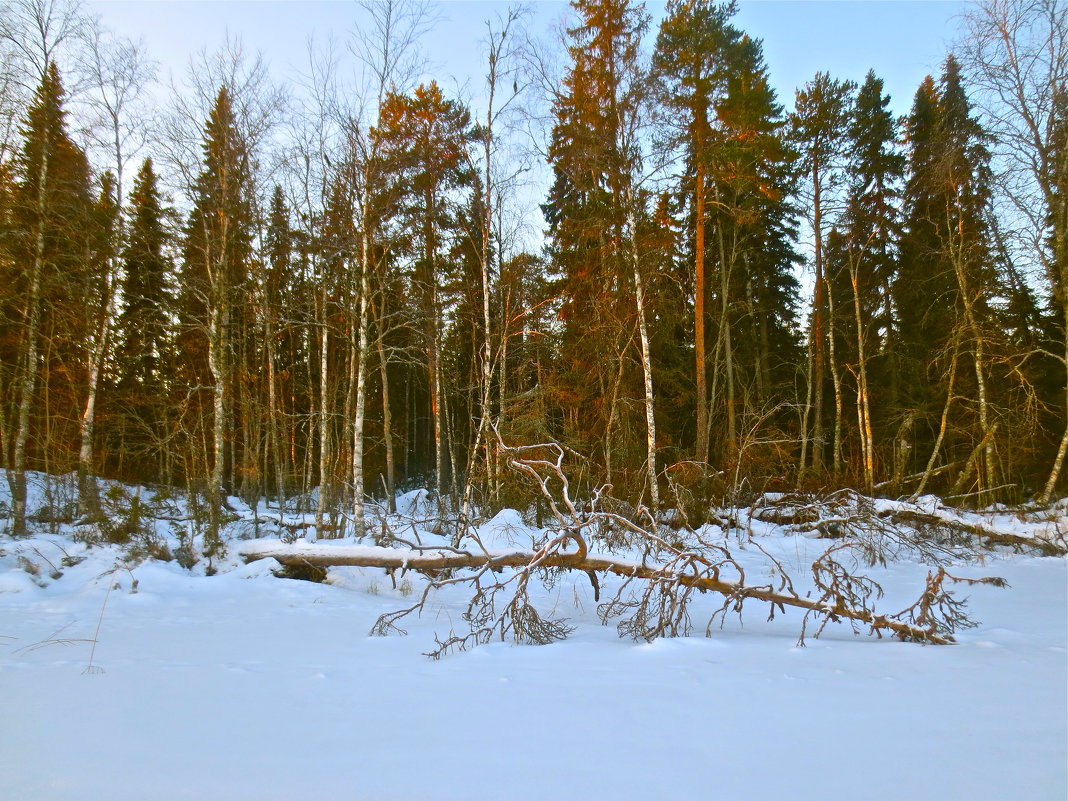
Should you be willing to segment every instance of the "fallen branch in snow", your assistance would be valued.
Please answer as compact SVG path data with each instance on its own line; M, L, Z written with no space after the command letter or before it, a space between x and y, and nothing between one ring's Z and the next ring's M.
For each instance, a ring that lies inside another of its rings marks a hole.
M1068 553L1068 545L1036 537L1028 537L1013 533L989 528L942 516L905 508L883 510L879 512L879 517L914 526L938 528L978 538L982 542L989 544L1010 546L1019 549L1034 549L1048 556L1062 556Z
M691 626L687 606L695 591L718 593L725 600L708 624L729 611L740 611L745 600L754 599L770 604L770 617L789 606L805 611L800 641L812 623L817 637L830 622L849 621L857 632L862 625L877 636L889 631L904 640L940 644L952 643L954 631L973 625L946 587L951 583L1004 585L998 578L967 579L948 574L942 566L930 572L918 601L897 614L878 613L871 604L883 591L876 581L856 572L857 565L885 562L888 547L905 547L902 532L875 529L866 537L839 539L811 564L812 590L802 596L784 566L754 540L749 543L767 558L773 580L765 585L748 582L744 567L733 557L725 540L710 541L690 528L680 540L678 531L664 535L648 510L641 508L625 516L603 508L609 486L594 492L588 504L577 504L570 496L568 480L562 466L564 449L552 444L512 449L511 467L537 483L555 521L543 541L530 550L486 550L474 536L472 548L424 546L393 536L392 541L406 547L247 543L240 552L247 561L270 557L289 567L355 566L420 571L432 578L414 605L379 617L372 631L378 635L400 630L396 622L422 610L432 590L451 585L468 585L473 595L463 616L471 628L466 635L449 635L430 656L440 656L450 650L510 636L517 641L541 644L565 638L571 630L564 621L544 619L530 603L527 588L532 575L553 582L553 571L580 570L595 578L598 573L614 574L625 579L612 599L598 607L603 622L619 618L619 634L645 640L686 634ZM619 546L623 539L641 559L629 559L602 552ZM924 556L937 564L944 552L924 545ZM498 610L498 599L509 589L511 598Z
M929 611L940 602L943 581L975 583L1001 583L997 578L964 579L950 575L941 568L929 575L923 597L917 603L924 611L916 617L920 624L905 623L891 615L881 615L865 608L851 608L836 600L814 600L787 592L778 592L763 586L747 586L740 583L716 578L719 567L698 554L678 552L678 556L694 570L681 572L666 566L648 566L607 556L555 551L547 548L536 551L518 551L477 553L439 550L419 551L372 546L304 547L255 543L242 549L241 556L247 562L270 557L288 567L310 566L315 567L348 566L420 571L428 573L462 568L497 570L509 568L521 571L551 568L609 573L629 579L640 579L658 584L719 593L727 598L730 607L739 607L742 601L751 598L767 602L774 607L794 606L830 621L846 619L869 625L873 632L889 631L908 641L948 644L955 642ZM821 570L829 570L829 565L821 565Z
M948 555L951 549L974 549L976 545L989 546L998 545L1011 547L1018 551L1028 550L1051 556L1061 556L1068 553L1068 545L1063 534L1056 538L1030 536L968 522L959 518L949 509L932 512L909 502L883 502L877 507L873 500L850 490L843 490L825 496L789 495L766 499L749 511L753 519L788 527L797 532L817 531L822 538L832 539L870 536L873 532L892 539L903 538L927 556L942 549Z

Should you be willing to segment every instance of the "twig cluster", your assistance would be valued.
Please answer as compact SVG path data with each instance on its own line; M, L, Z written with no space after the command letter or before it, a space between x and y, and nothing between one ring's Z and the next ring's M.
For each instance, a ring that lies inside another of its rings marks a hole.
M397 622L423 610L432 591L453 585L466 585L473 590L463 617L469 629L438 640L433 657L498 639L538 645L564 639L572 630L566 620L546 616L535 608L528 593L532 576L551 582L557 570L587 571L599 593L598 573L612 573L624 579L612 596L597 608L603 623L615 622L620 635L640 640L687 635L693 627L689 607L696 592L721 594L723 603L709 619L706 634L731 611L740 614L746 601L754 598L769 605L769 620L788 606L805 610L799 640L820 635L829 623L848 621L855 633L892 634L906 641L951 644L955 631L974 625L948 587L957 583L1005 585L997 578L968 579L949 574L943 564L963 554L961 547L915 535L915 530L894 524L857 495L846 495L795 507L798 520L834 534L834 542L810 564L812 589L802 595L786 567L751 538L743 546L760 551L766 559L769 578L763 583L749 581L745 567L733 556L727 537L711 538L711 527L673 532L658 525L648 508L639 508L627 516L605 508L611 487L601 487L582 505L573 500L564 467L565 449L554 444L510 450L509 466L534 481L549 507L552 522L532 551L489 552L472 529L469 549L424 545L392 535L390 545L403 545L370 559L344 562L424 570L431 578L415 605L380 616L371 633L401 632ZM863 568L883 563L907 549L936 565L918 599L900 612L887 614L875 609L884 589ZM641 558L640 563L600 553L620 543L620 531Z

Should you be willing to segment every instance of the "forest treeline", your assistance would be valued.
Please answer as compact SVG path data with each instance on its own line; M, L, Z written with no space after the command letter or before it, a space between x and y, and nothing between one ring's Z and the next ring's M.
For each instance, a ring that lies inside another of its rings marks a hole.
M557 70L538 56L518 10L487 25L484 84L477 111L418 75L418 38L428 8L399 2L369 3L352 46L364 70L359 94L349 98L324 59L314 63L302 93L287 93L236 47L200 62L166 108L151 108L151 56L60 0L15 0L1 9L0 166L0 450L11 488L13 531L26 529L26 471L78 472L83 515L96 508L96 476L183 486L202 494L216 531L226 496L306 497L320 524L363 521L364 499L420 484L464 507L520 504L528 491L506 467L500 446L557 442L576 452L573 481L661 509L744 482L755 489L855 487L894 495L933 492L978 502L1050 498L1066 489L1061 471L1068 446L1068 30L1065 4L1047 0L984 0L963 20L960 50L918 87L909 115L896 119L879 76L869 73L860 85L821 72L802 84L789 111L771 88L760 42L737 27L733 4L672 0L655 29L642 5L626 0L574 0ZM545 247L528 251L515 213L526 163L512 147L528 131L552 182L541 208Z

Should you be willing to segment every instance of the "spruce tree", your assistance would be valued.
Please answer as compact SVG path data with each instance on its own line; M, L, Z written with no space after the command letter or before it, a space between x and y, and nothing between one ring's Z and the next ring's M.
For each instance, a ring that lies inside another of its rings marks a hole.
M835 322L838 359L847 377L846 390L856 409L856 436L865 484L870 490L875 480L876 442L885 422L885 403L872 403L890 394L884 353L891 320L889 289L897 268L897 251L901 228L899 209L905 159L898 146L898 124L888 109L890 97L883 94L883 81L869 71L857 94L847 136L849 159L846 172L848 189L845 212L838 228L828 237L827 274L840 305Z
M294 288L295 280L293 259L294 237L290 227L289 210L282 187L276 184L272 194L263 244L265 258L261 260L265 267L260 288L264 351L267 385L268 422L267 427L269 461L273 467L276 500L280 509L286 497L286 476L288 469L287 431L284 400L293 393L293 388L284 386L280 364L294 364L298 355L293 348L292 325L287 322L295 305Z
M197 425L212 432L204 438L211 443L202 463L210 466L208 485L209 520L208 549L219 546L219 516L224 490L231 485L235 463L239 463L241 444L233 416L246 359L248 312L247 302L249 265L252 254L253 211L250 154L237 125L230 91L224 85L219 91L204 130L202 167L193 188L193 206L186 226L178 314L183 327L181 344L192 394L203 402ZM200 387L208 387L209 397L204 398Z
M949 342L953 323L953 291L952 276L944 262L938 223L945 211L944 194L933 176L940 160L937 148L940 122L939 99L934 80L928 75L917 90L906 126L908 158L899 267L892 286L895 323L892 335L895 391L891 401L895 411L893 473L896 480L919 468L925 455L934 445L939 402L937 387L943 377L937 374L938 367L945 369L947 347L956 348ZM948 361L955 367L956 363L951 354Z
M916 424L912 460L897 454L895 474L929 454L926 473L930 473L942 451L958 455L965 462L954 489L962 489L974 470L980 491L994 483L994 411L990 380L990 341L1002 324L995 317L995 300L1007 295L994 269L988 228L991 178L986 136L973 114L955 58L949 57L937 88L930 77L920 86L909 122L910 174L906 187L906 224L901 249L901 265L894 289L902 370L900 379L903 423L899 442L909 442L908 428ZM967 405L953 402L962 397L969 399Z
M119 317L119 343L117 349L122 385L137 386L151 392L159 390L162 382L161 368L169 336L169 313L173 307L173 265L170 255L171 234L168 223L169 212L164 206L152 160L147 158L140 168L128 199L126 237L123 255L122 306Z
M63 453L48 453L51 445L44 432L58 435L57 441L76 441L77 431L68 427L80 417L85 370L87 253L85 232L89 230L92 204L88 163L83 152L69 137L66 129L65 95L56 65L49 64L37 89L21 129L23 143L14 161L14 188L11 194L10 239L6 244L12 266L12 281L5 285L4 317L10 321L18 343L9 356L14 361L4 369L13 378L9 430L12 434L9 477L11 482L13 533L26 533L26 494L25 471L35 457L41 467L54 466ZM39 402L38 390L47 385L48 404ZM46 340L49 346L47 363L41 358ZM42 433L34 442L34 430Z
M406 230L404 237L413 267L409 282L420 311L412 326L420 332L426 379L426 393L432 425L430 457L438 495L443 498L455 479L452 464L446 394L447 380L442 361L442 341L446 328L445 304L450 301L445 290L449 247L455 231L457 193L470 186L473 176L466 153L474 134L468 110L459 102L446 98L436 83L418 86L411 96L388 94L380 111L377 135L382 138L382 156L393 179L403 190L396 211ZM425 451L418 456L426 460Z
M718 274L712 289L716 311L711 335L717 343L718 363L711 394L721 433L721 458L735 459L741 445L742 415L763 416L767 410L793 397L793 381L798 360L796 325L798 284L793 272L799 258L794 248L797 236L797 211L790 199L797 185L796 154L786 138L784 113L769 83L760 43L745 36L734 53L727 91L715 109L720 141L713 155L714 240Z
M122 254L122 305L118 315L116 356L118 368L117 402L122 418L120 475L145 480L160 472L164 416L167 411L168 369L176 359L171 347L173 336L171 323L174 312L174 267L171 255L172 237L170 221L172 214L164 205L151 159L146 159L140 167L128 199L125 230L126 240Z
M564 275L564 332L558 381L558 399L564 410L565 437L589 451L599 452L611 481L614 460L635 461L644 450L645 469L642 478L652 506L659 505L652 354L649 321L654 315L654 300L646 293L652 252L641 241L650 198L640 188L643 167L639 131L645 123L648 78L640 56L641 39L649 20L643 8L625 0L574 0L579 23L568 31L571 64L553 108L556 118L548 155L556 177L546 210L553 256ZM644 410L644 425L627 419L627 406Z
M706 461L709 450L708 345L706 302L709 294L707 265L713 249L708 246L708 208L710 191L709 172L712 165L712 153L719 140L713 126L716 105L723 99L732 65L732 57L742 38L742 33L729 23L737 7L732 3L716 4L707 0L672 0L659 30L653 60L653 73L658 91L657 98L665 109L666 147L682 152L688 169L680 179L680 190L684 198L686 218L690 220L683 248L685 261L692 261L693 283L693 327L696 420L695 456L698 461Z

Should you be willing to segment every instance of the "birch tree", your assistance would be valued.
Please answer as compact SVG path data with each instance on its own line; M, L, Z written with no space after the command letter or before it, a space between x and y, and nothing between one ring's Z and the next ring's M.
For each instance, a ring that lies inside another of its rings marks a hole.
M34 188L32 247L28 255L29 272L25 294L25 328L15 384L18 388L9 479L11 483L13 530L15 534L25 534L26 496L26 450L30 432L30 411L37 385L41 322L42 285L46 268L46 240L51 194L54 147L64 148L65 132L59 131L59 140L45 127L38 127L39 142L33 142L34 126L31 120L23 146L22 157L23 171L22 186ZM18 85L26 95L37 92L30 104L45 118L39 122L52 126L62 125L61 90L56 60L65 47L73 43L82 31L84 20L77 5L67 0L19 0L6 6L0 18L0 37L7 51L9 83Z
M1049 287L1050 312L1055 316L1061 349L1053 355L1068 370L1068 219L1063 187L1068 180L1068 159L1063 143L1065 97L1068 93L1068 6L1056 0L985 0L969 8L964 17L965 32L959 44L963 67L974 88L975 100L985 126L994 134L992 146L998 177L997 190L1012 210L1007 227L1016 236L1015 256L1039 268ZM1066 423L1049 475L1038 498L1048 503L1058 483L1068 449L1068 427ZM1068 419L1068 395L1061 406L1062 419Z

